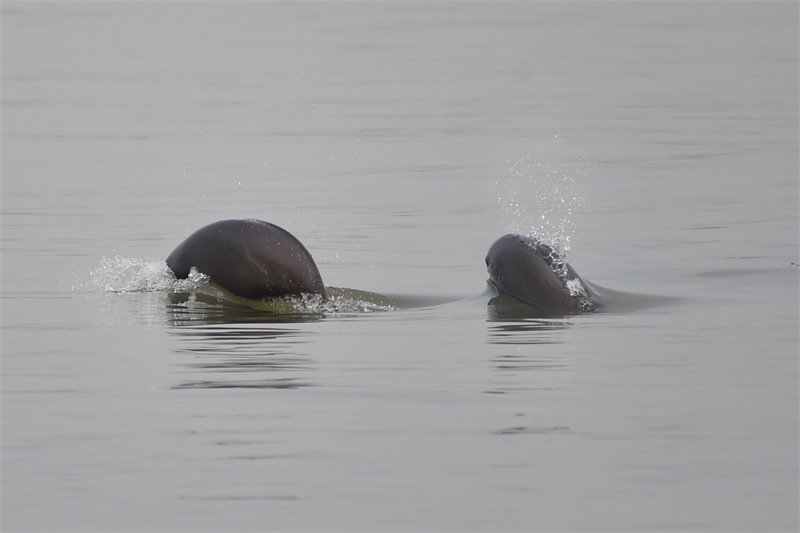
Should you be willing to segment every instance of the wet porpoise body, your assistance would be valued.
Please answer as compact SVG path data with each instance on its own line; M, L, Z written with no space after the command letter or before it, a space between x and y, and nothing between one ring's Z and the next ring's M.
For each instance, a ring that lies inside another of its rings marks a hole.
M209 276L213 282L234 294L243 298L256 300L303 294L317 294L326 299L326 293L320 272L310 253L298 239L281 227L259 220L247 219L243 220L223 220L208 225L198 230L185 239L167 258L166 263L178 279L187 278L193 266L199 272Z
M287 231L273 224L259 220L248 219L244 220L224 220L207 225L187 237L167 258L166 263L178 279L188 278L192 267L210 277L213 282L235 295L246 299L261 300L304 294L314 294L327 298L326 290L319 271L311 255L299 240ZM498 294L509 295L523 303L549 314L577 314L598 310L599 302L595 293L551 247L534 238L510 234L502 237L492 244L486 257L490 284Z
M548 245L535 238L516 234L509 234L500 238L492 244L485 259L490 278L489 282L500 294L507 294L528 305L553 314L575 314L592 312L598 309L599 301L596 294L578 275L573 268Z

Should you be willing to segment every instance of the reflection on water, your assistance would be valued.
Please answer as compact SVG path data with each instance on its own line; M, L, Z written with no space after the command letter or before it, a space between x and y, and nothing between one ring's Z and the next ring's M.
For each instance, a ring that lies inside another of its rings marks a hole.
M316 316L274 314L221 303L215 304L193 301L187 295L173 294L167 307L169 322L173 327L169 332L181 342L174 353L191 356L182 366L191 370L193 375L197 372L207 373L209 378L186 381L174 387L178 389L215 388L292 388L310 385L304 376L313 366L312 360L299 350L308 332L295 328L283 328L267 325L272 324L318 320ZM232 374L247 373L246 379L233 379ZM186 301L180 302L183 296L187 297Z
M175 389L212 389L235 388L264 389L292 389L308 385L292 378L271 380L269 379L259 380L236 380L214 381L203 381L185 382L171 388Z
M563 351L555 348L564 343L564 331L572 324L564 318L556 319L528 318L500 321L496 318L488 323L497 322L488 327L488 343L499 346L496 354L491 360L494 376L493 388L486 392L496 394L503 394L538 389L555 389L564 388L568 383L571 366Z
M514 321L509 320L498 323L489 327L489 343L496 344L526 345L535 344L555 344L563 342L561 332L572 324L565 319L542 319L531 318L527 319L518 319Z
M377 310L402 309L401 299L338 288L333 304L282 299L264 302L261 309L207 286L168 291L166 304L161 307L171 334L181 340L175 354L189 356L180 366L192 375L173 388L180 389L260 388L285 389L312 385L310 374L316 367L302 346L309 341L309 328L299 324L367 314ZM450 315L454 309L485 309L487 330L486 344L495 346L495 353L488 359L494 377L485 392L495 394L508 394L522 391L562 389L568 386L571 367L569 355L561 346L566 342L566 330L581 320L581 316L554 316L506 295L498 295L490 291L479 296L427 307L433 313L441 312ZM630 301L631 295L607 290L606 295L616 296L622 302ZM410 298L403 304L424 302Z
M566 433L569 433L572 429L568 426L515 426L513 427L505 428L500 430L492 431L491 434L496 435L540 435Z

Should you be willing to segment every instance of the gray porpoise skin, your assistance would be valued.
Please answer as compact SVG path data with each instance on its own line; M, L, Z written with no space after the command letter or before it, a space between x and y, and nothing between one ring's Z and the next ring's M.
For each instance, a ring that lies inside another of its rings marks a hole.
M500 238L492 244L486 257L486 263L491 282L501 294L507 294L527 304L555 314L575 314L595 311L598 306L596 296L572 268L549 246L534 238L515 234L509 234Z
M287 231L273 224L258 219L218 221L199 229L183 241L167 258L167 265L179 279L187 278L192 267L211 278L213 282L234 294L247 299L265 299L306 293L327 296L320 272L310 254L300 241Z

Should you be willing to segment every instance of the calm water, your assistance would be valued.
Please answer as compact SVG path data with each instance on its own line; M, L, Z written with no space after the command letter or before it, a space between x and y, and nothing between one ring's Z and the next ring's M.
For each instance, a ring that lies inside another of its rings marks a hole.
M2 525L5 530L627 530L797 530L798 524L798 8L796 3L271 4L2 3ZM217 219L262 218L288 228L310 248L328 285L373 291L393 297L398 309L362 313L356 305L298 317L276 317L203 302L163 276L163 259L189 232ZM492 241L507 231L537 232L568 252L573 267L592 282L623 292L610 313L542 320L486 305L484 255Z

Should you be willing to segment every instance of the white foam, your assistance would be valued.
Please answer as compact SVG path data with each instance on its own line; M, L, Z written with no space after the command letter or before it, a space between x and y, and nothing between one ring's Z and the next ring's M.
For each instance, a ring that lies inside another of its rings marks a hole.
M324 300L320 295L306 294L300 296L284 298L286 302L302 313L323 314L359 314L390 311L398 309L386 301L380 296L360 291L328 287L328 299Z
M164 261L152 261L118 256L102 258L98 266L89 273L89 279L73 284L73 290L85 289L105 292L118 293L177 291L201 292L218 296L220 304L226 298L234 298L236 303L248 305L265 311L310 314L360 314L394 310L396 308L379 295L351 289L328 287L329 297L324 301L321 296L309 294L270 301L244 300L225 293L209 283L209 277L192 268L187 279L177 279ZM194 302L194 295L190 295L189 301Z
M129 258L118 255L110 258L106 257L102 258L99 265L92 270L87 281L76 285L80 288L87 288L109 292L119 293L140 292L153 292L174 289L188 289L195 288L208 282L208 277L198 273L193 269L186 280L178 280L167 266L165 261L148 261L136 258Z

